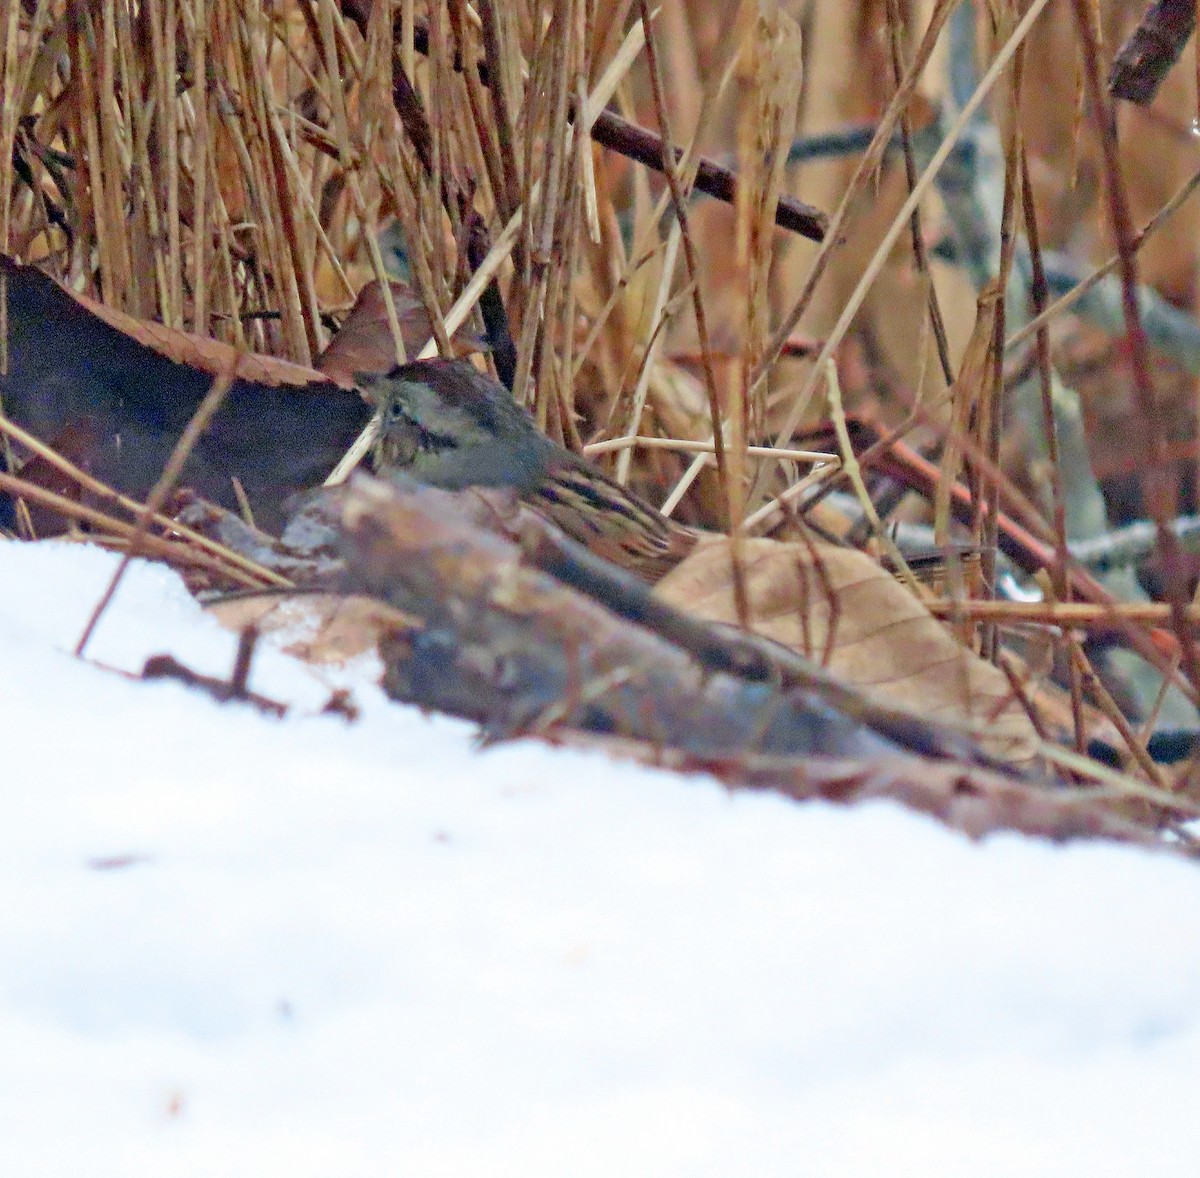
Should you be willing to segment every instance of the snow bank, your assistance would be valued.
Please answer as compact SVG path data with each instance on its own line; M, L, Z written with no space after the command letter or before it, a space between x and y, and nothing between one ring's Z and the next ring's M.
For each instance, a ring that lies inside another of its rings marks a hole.
M170 683L138 683L69 656L115 558L86 546L0 544L0 684L5 736L0 862L0 1173L17 1176L728 1175L901 1176L1194 1175L1200 1138L1200 868L1162 856L1102 845L1056 848L1009 836L978 845L886 804L849 810L725 792L719 785L526 742L478 753L469 726L386 702L364 664L349 673L361 721L318 715L334 679L269 648L259 652L251 687L295 705L283 722ZM131 671L162 650L207 673L227 673L235 642L197 607L172 572L137 562L93 639L89 658Z

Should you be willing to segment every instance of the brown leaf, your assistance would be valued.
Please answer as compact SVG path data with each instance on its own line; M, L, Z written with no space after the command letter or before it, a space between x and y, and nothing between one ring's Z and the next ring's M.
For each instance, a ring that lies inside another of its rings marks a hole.
M93 315L119 331L170 360L216 377L230 366L237 351L233 345L151 321L141 320L62 286L63 291ZM302 386L331 381L346 389L354 388L353 379L343 380L332 372L320 371L277 357L243 352L238 371L243 380L275 387L286 386Z
M863 553L850 549L753 539L743 542L747 587L756 631L821 662L828 647L828 669L841 680L872 692L878 699L913 710L928 720L971 725L988 753L1002 760L1030 760L1035 754L1037 735L1001 672L966 649L907 590ZM701 618L731 623L736 622L727 541L715 538L702 541L686 560L659 583L656 594Z
M394 344L379 283L372 280L360 290L354 305L338 333L318 359L317 366L325 375L341 384L353 384L355 373L380 373L389 371L396 363ZM389 282L408 360L414 359L433 336L430 319L418 296L408 284L394 280ZM452 338L457 355L482 350L485 345L477 334L461 328Z

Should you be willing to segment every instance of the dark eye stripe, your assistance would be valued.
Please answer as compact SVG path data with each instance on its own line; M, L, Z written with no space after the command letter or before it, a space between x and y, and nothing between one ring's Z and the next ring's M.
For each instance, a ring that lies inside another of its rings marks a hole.
M422 449L436 452L458 448L456 439L449 435L436 433L425 428L414 422L418 435L419 444Z
M395 430L394 436L400 433L403 427L407 427L415 436L418 449L424 452L438 452L457 448L457 440L450 435L442 434L427 429L409 414L406 406L400 400L389 404L384 427L385 436L388 430Z

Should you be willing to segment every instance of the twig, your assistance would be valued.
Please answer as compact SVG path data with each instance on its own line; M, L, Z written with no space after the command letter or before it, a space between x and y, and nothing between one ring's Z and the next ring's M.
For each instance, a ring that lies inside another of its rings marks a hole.
M1048 332L1044 326L1036 332L1035 349L1042 406L1042 425L1048 460L1056 558L1053 571L1055 597L1061 601L1070 601L1071 587L1067 572L1068 542L1065 498L1059 452L1057 425L1053 399L1054 382L1051 366ZM1023 214L1031 266L1029 292L1035 317L1044 310L1047 302L1047 289L1040 244L1040 235L1029 174L1027 155L1022 147L1021 154ZM1080 662L1073 658L1067 667L1077 750L1086 748L1082 700ZM1002 361L1004 351L1002 341L996 349L997 360Z
M447 334L452 335L461 327L495 275L514 249L524 221L525 209L523 205L518 208L495 241L486 257L474 271L469 282L444 318ZM641 47L642 28L640 24L631 29L616 56L597 83L589 99L584 121L585 127L608 100ZM340 485L368 453L378 436L380 418L375 414L324 482L325 486ZM436 354L436 346L431 340L418 354L417 359L428 359ZM530 199L535 199L540 187L536 182L531 188Z
M758 364L754 376L755 385L764 379L782 353L807 308L836 248L841 240L846 220L890 143L901 112L913 94L933 52L942 28L960 0L939 0L903 82L897 89L881 122L876 128L871 144L860 161L832 218L828 230L799 295L780 323ZM793 414L789 414L788 425L777 439L778 444L785 445L804 412L805 404L816 385L816 365L814 377L806 386ZM901 225L909 218L918 201L914 198L898 219ZM835 345L821 348L819 364L833 355ZM883 253L888 253L896 237L892 237ZM751 497L761 489L757 485Z
M678 452L713 454L715 449L713 441L704 441L646 436L624 436L588 444L583 447L583 454L589 456L636 447L667 450ZM837 456L828 452L758 446L746 446L746 454L753 456L801 462L829 462L837 460Z
M926 282L929 313L944 380L950 386L954 379L944 321L935 285L930 275L919 207L914 207L911 216L911 242L916 269ZM894 83L898 91L903 84L905 72L902 57L902 17L898 0L887 0L890 53ZM904 160L906 181L910 193L917 180L917 171L912 145L911 118L906 104L900 111L900 136Z
M591 137L598 143L658 172L665 174L663 141L651 132L627 121L610 111L602 111L592 126ZM793 197L781 193L775 213L775 223L782 228L814 241L823 241L828 230L829 219L826 213ZM737 177L735 173L702 156L699 161L693 187L706 195L732 205L736 198ZM682 161L683 152L676 147L674 154L676 166Z
M869 124L826 133L802 136L795 139L789 149L788 163L794 165L816 160L841 157L862 152L869 148L876 134L876 124Z
M1196 23L1196 0L1156 0L1120 49L1110 68L1107 87L1114 97L1143 105L1152 101L1165 77L1182 53Z
M290 588L291 581L270 570L262 569L261 575L250 575L240 565L257 566L232 551L208 541L207 545L217 556L193 546L195 542L183 544L147 532L139 540L146 552L170 562L176 562L201 568L251 589L261 589L265 583ZM51 509L63 517L92 525L129 542L136 530L135 526L21 478L0 471L0 489L14 496ZM196 534L180 525L178 530L189 539Z
M794 502L810 490L841 472L842 466L840 458L834 458L832 462L818 464L805 476L769 500L761 507L746 517L743 527L748 536L774 526L778 518L791 509Z
M114 504L138 518L145 509L145 505L120 493L80 468L0 413L0 433L41 458L82 488L91 492L105 502ZM175 532L188 541L247 574L243 579L248 586L264 581L286 587L291 583L264 566L168 516L155 511L151 520L156 526ZM42 497L40 503L75 518L105 521L109 518L94 512L94 517L85 517L69 509L75 502L55 495L54 502ZM111 527L120 521L113 520L111 524L102 525ZM28 480L20 480L27 488ZM30 497L28 490L20 494Z
M654 171L665 174L664 156L666 150L662 138L647 129L632 123L612 111L600 110L590 124L589 134L595 142ZM781 195L776 209L775 222L779 227L815 241L823 241L830 221L826 213L793 197ZM732 204L736 198L737 177L733 171L712 160L700 158L693 188L721 202ZM427 54L429 50L428 29L417 26L415 44L418 53ZM481 81L491 88L491 69L482 63L477 67ZM676 147L674 154L676 167L682 162L683 152ZM455 68L462 70L462 61L455 61Z
M924 604L935 616L946 617L959 610L968 620L1006 622L1016 624L1034 623L1112 632L1119 629L1121 622L1160 625L1168 623L1172 617L1170 604L1157 602L1115 603L1108 604L1083 602L1016 602L997 600L925 599ZM1200 606L1185 606L1185 615L1190 622L1200 622Z
M1137 296L1137 266L1133 249L1134 233L1127 193L1121 169L1114 116L1100 83L1099 50L1087 0L1072 0L1077 29L1083 49L1085 73L1095 126L1103 151L1110 216L1120 258L1124 310L1136 400L1143 420L1144 485L1147 503L1156 528L1168 598L1172 604L1176 635L1183 658L1183 669L1188 679L1200 689L1200 666L1186 617L1187 586L1177 539L1166 523L1175 513L1176 492L1170 471L1161 461L1162 434L1157 395L1150 375L1148 351Z
M1138 520L1096 537L1087 540L1072 542L1070 546L1071 556L1081 564L1099 571L1137 564L1152 554L1156 541L1156 526L1150 521ZM1179 539L1185 550L1191 552L1200 551L1200 516L1180 516L1169 521L1169 526Z
M1161 808L1168 813L1182 814L1193 818L1200 817L1200 805L1176 791L1165 791L1109 767L1089 757L1048 742L1039 747L1039 754L1051 763L1068 770L1087 780L1096 781L1104 790L1089 791L1088 796L1100 801L1106 796L1119 799L1135 798Z
M150 493L130 539L128 551L124 554L105 591L92 613L74 650L76 657L82 657L95 628L115 593L130 563L139 553L140 544L154 516L160 509L176 483L193 448L210 423L236 378L242 355L238 351L215 380L188 423L170 456L159 479Z
M1081 681L1081 686L1096 703L1104 714L1117 729L1134 759L1152 784L1159 789L1167 789L1167 784L1162 769L1155 763L1089 661L1076 637L1068 632L1065 638L1071 660ZM1077 721L1077 740L1082 741L1082 726ZM1085 745L1077 750L1083 752Z
M664 173L668 181L679 227L686 266L692 284L692 300L709 408L716 468L723 499L733 532L730 551L734 601L739 625L749 629L750 621L749 599L737 538L742 521L733 517L734 492L722 425L722 414L702 293L700 289L700 267L690 229L685 194L678 171L679 156L669 142L669 119L651 24L651 16L647 0L639 0L652 92L659 120L664 132L661 159Z
M681 238L681 223L676 217L670 226L664 250L650 323L650 335L644 347L626 421L626 428L635 435L641 425L652 373L668 327L672 321L685 292L672 299L671 292ZM615 471L618 482L627 483L632 461L632 449L628 447L614 447L620 450ZM688 283L686 297L690 296L696 285L694 281ZM585 446L584 453L590 453Z
M830 359L825 362L824 372L827 381L830 409L841 452L843 468L876 535L902 575L908 587L919 600L924 597L918 581L896 544L883 526L863 480L860 466L851 443L842 402L840 387L835 363Z
M980 479L996 481L1000 484L1005 508L1018 518L999 516L999 545L1019 566L1031 572L1053 567L1057 558L1052 533L1039 514L1002 471L991 465L986 455L969 438L964 440L971 461L977 466ZM935 496L940 473L937 467L911 447L897 441L914 422L882 435L875 425L857 419L852 424L860 443L867 442L858 456L860 464L869 464L931 499ZM1117 619L1128 645L1174 683L1194 702L1199 702L1196 688L1174 669L1164 651L1176 652L1178 643L1169 631L1157 630L1148 635L1132 623ZM1116 609L1121 604L1099 582L1072 562L1068 572L1074 594L1084 600ZM967 487L960 483L953 488L951 499L956 518L969 521L973 514L973 497ZM829 488L843 472L839 471L824 484ZM823 432L836 438L836 432L831 424ZM925 415L920 413L914 420L925 421Z
M240 631L234 666L228 681L198 673L168 654L153 655L145 661L140 678L144 680L172 679L205 692L220 703L233 701L249 703L261 712L281 718L287 713L287 705L248 690L247 679L254 650L259 633L252 625Z
M1107 275L1119 267L1122 257L1117 253L1043 310L1005 341L1005 350L1012 349L1035 333L1050 319L1068 309L1081 299ZM1200 170L1197 170L1135 236L1131 248L1137 253L1145 243L1200 186Z

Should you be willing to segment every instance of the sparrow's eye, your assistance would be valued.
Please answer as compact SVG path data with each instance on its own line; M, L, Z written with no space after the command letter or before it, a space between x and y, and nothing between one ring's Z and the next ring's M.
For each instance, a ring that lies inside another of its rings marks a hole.
M402 403L398 401L393 401L389 408L389 417L393 420L401 420L405 415L404 407Z

